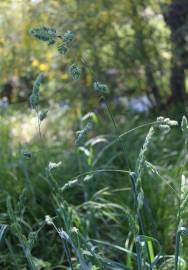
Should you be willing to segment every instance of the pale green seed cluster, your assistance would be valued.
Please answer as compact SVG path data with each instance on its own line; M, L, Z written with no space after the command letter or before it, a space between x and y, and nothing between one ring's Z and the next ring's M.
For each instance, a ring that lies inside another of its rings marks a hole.
M68 52L68 48L63 44L62 44L58 46L58 51L59 53L64 55Z
M67 53L70 47L70 45L74 38L74 34L70 31L68 29L68 31L64 33L63 38L62 36L63 43L58 46L58 51L59 53L64 55L65 54Z
M186 204L188 201L188 192L187 194L188 186L188 178L186 178L185 174L182 174L181 181L181 204L180 206L182 214L184 213L185 208Z
M45 218L45 222L49 225L53 225L53 222L52 218L48 215L46 215Z
M50 27L46 26L42 26L42 27L33 28L29 30L29 34L36 38L40 40L48 43L48 45L52 45L56 43L57 39L60 39L62 43L61 44L57 46L57 49L60 54L65 54L68 52L70 45L74 38L74 36L73 32L69 31L70 30L67 31L62 35L57 34L57 32L55 28Z
M136 163L136 171L135 169L136 177L136 185L137 197L138 209L140 209L143 207L144 197L144 193L142 188L141 177L144 169L144 165L145 165L151 169L153 173L157 173L155 169L155 168L152 167L150 163L146 162L146 153L149 148L150 144L151 144L152 138L155 132L156 128L160 130L165 131L166 133L170 131L171 127L174 126L178 125L178 122L174 120L169 119L171 118L158 117L156 122L157 123L152 126L151 127L147 135L143 146L139 154L139 156Z
M39 96L39 92L40 86L44 77L44 76L41 72L37 77L34 83L32 93L30 97L30 103L32 108L35 109L36 109L37 104L38 106Z
M140 177L142 173L144 168L145 156L146 153L148 149L150 144L155 131L154 127L151 127L147 135L143 146L139 154L139 156L136 163L136 173L137 177Z
M38 39L43 41L48 42L48 45L54 44L57 37L56 29L55 29L51 27L44 26L42 27L33 28L29 30L29 34Z
M107 93L109 90L108 86L105 84L100 83L100 82L97 81L93 83L93 86L95 91L100 93L103 94Z
M31 158L32 156L32 152L23 152L23 156L27 158Z
M74 35L73 32L72 32L69 30L65 32L63 36L63 39L64 45L68 47L73 40L74 39Z
M169 118L165 118L161 116L157 118L157 126L161 131L165 131L167 133L170 131L172 126L177 126L178 124L178 122L174 120L172 120Z
M74 80L78 80L80 78L81 74L81 68L76 65L77 64L72 64L69 68L69 72L71 76L72 79Z
M51 171L53 169L57 168L62 165L62 162L61 161L57 163L53 162L49 162L48 166L48 170Z
M181 124L181 128L184 135L188 135L188 122L186 116L183 116L182 119Z
M146 153L149 148L153 136L155 132L155 130L153 126L152 126L149 131L147 135L144 143L142 148L140 152L136 163L136 167L134 175L134 179L136 191L137 210L137 217L138 219L138 214L141 209L142 209L144 202L144 192L142 186L141 177L144 169L144 165L146 157Z
M82 143L86 135L92 128L92 123L90 122L88 122L85 128L79 131L77 131L78 136L77 137L75 141L76 145L78 145Z
M39 119L41 122L45 119L46 119L48 112L48 110L45 110L39 113Z

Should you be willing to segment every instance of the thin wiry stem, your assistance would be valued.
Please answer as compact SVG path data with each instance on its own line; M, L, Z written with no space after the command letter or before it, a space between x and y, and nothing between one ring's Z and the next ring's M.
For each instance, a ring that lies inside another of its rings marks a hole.
M135 128L129 130L125 132L120 135L119 136L119 137L123 137L128 134L132 132L136 131L136 130L144 127L153 125L157 123L157 121L155 121L145 124L140 125Z
M39 116L39 111L37 106L36 111L37 118L38 126L38 130L40 139L42 142L42 137L41 126L41 122Z
M130 171L130 166L126 152L126 150L123 142L121 138L118 133L118 129L114 118L109 107L107 102L105 98L103 96L102 98L103 102L104 102L107 109L109 115L111 119L114 126L115 132L116 130L116 135L118 136L118 140L124 153L125 162L129 169Z
M100 169L102 170L87 171L89 172L82 173L80 174L68 181L66 183L63 187L59 188L63 191L66 190L68 188L70 188L74 186L80 182L79 179L81 177L85 176L89 174L94 174L102 172L116 172L129 174L131 172L123 170L106 169Z
M71 179L79 178L83 176L86 176L88 174L93 174L101 172L117 172L129 174L130 172L130 171L115 169L101 169L97 170L94 170L82 173L78 175Z
M179 260L180 246L180 236L181 238L180 232L177 231L176 236L176 241L175 256L175 270L178 270L179 268Z

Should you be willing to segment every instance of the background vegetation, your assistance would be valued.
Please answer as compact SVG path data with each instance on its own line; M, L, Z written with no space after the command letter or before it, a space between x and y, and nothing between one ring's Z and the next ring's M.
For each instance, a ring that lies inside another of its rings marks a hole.
M26 0L18 1L4 0L0 2L0 120L0 211L0 269L9 269L117 269L188 269L187 208L188 177L187 172L187 121L183 115L187 115L188 11L188 4L186 0L125 0L118 1L108 0ZM55 28L59 37L56 44L49 45L33 36L29 30L45 26ZM40 86L39 107L32 109L29 99L34 90L37 76L43 72L44 77L36 87ZM62 36L70 30L75 36L65 56L60 49L64 40ZM70 69L72 63L81 69L81 76L77 81ZM174 127L168 118L155 120L161 115L178 121L179 125ZM129 172L136 172L136 194L130 180L134 175ZM109 90L101 94L101 87L96 87L96 81L101 83ZM39 111L46 112L48 109L47 118L41 121ZM151 126L155 131L151 138L146 137ZM92 128L88 126L92 121Z

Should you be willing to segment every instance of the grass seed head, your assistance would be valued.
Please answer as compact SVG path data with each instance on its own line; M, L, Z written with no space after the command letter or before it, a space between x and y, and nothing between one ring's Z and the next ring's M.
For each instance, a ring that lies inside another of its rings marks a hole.
M77 131L78 136L77 137L75 141L76 146L77 145L80 145L83 141L84 140L87 133L92 130L92 123L90 122L88 122L84 129L83 129L79 131Z
M49 45L53 43L55 43L56 38L57 36L56 31L57 30L51 27L44 26L42 27L32 28L29 30L29 34L34 37L38 39L43 41L48 42Z
M38 106L39 96L39 92L40 86L43 80L44 76L43 72L42 74L41 72L37 77L33 85L32 93L30 97L30 103L32 108L35 109L36 109L37 104Z
M52 218L48 215L46 215L45 218L45 222L49 225L53 225L53 222Z
M72 64L69 68L69 72L71 76L72 79L74 80L78 80L79 79L81 75L81 71L80 66L79 68L76 64Z
M74 37L73 31L72 33L69 29L68 31L65 32L63 36L63 41L66 46L69 46L72 41L73 41Z
M63 55L65 55L68 51L69 50L68 47L67 47L63 44L62 44L57 47L59 48L57 48L59 53Z
M95 81L97 82L94 82L93 86L95 91L99 93L104 94L109 92L109 89L107 85L105 84L99 83L101 82Z
M171 129L169 125L165 124L162 124L157 127L160 129L160 130L165 132L166 133L170 132Z
M181 128L184 135L188 134L188 122L186 116L183 116L182 119L181 124Z
M32 152L23 152L23 156L27 158L31 158L32 156Z
M45 110L39 113L39 119L41 122L45 119L46 119L48 112L48 110Z

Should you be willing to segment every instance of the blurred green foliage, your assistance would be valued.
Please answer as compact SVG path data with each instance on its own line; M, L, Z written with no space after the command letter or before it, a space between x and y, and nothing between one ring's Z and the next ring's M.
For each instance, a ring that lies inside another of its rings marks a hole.
M1 56L0 65L1 71L0 78L2 91L5 83L12 80L13 86L13 99L16 103L19 99L25 100L31 90L31 82L38 72L46 72L48 84L44 95L56 99L66 98L87 100L88 104L95 103L89 91L92 87L92 82L94 78L100 81L108 81L112 96L148 95L155 104L155 98L151 84L155 84L162 99L170 95L169 83L171 52L170 31L164 20L163 15L162 2L146 0L142 1L124 0L120 2L108 0L87 1L83 0L35 1L26 1L1 1L1 12L0 48ZM31 28L46 25L53 27L60 33L70 30L76 34L76 39L67 57L57 57L57 52L54 48L30 38L27 31ZM67 65L75 62L83 67L81 83L70 82L70 77L67 71Z

